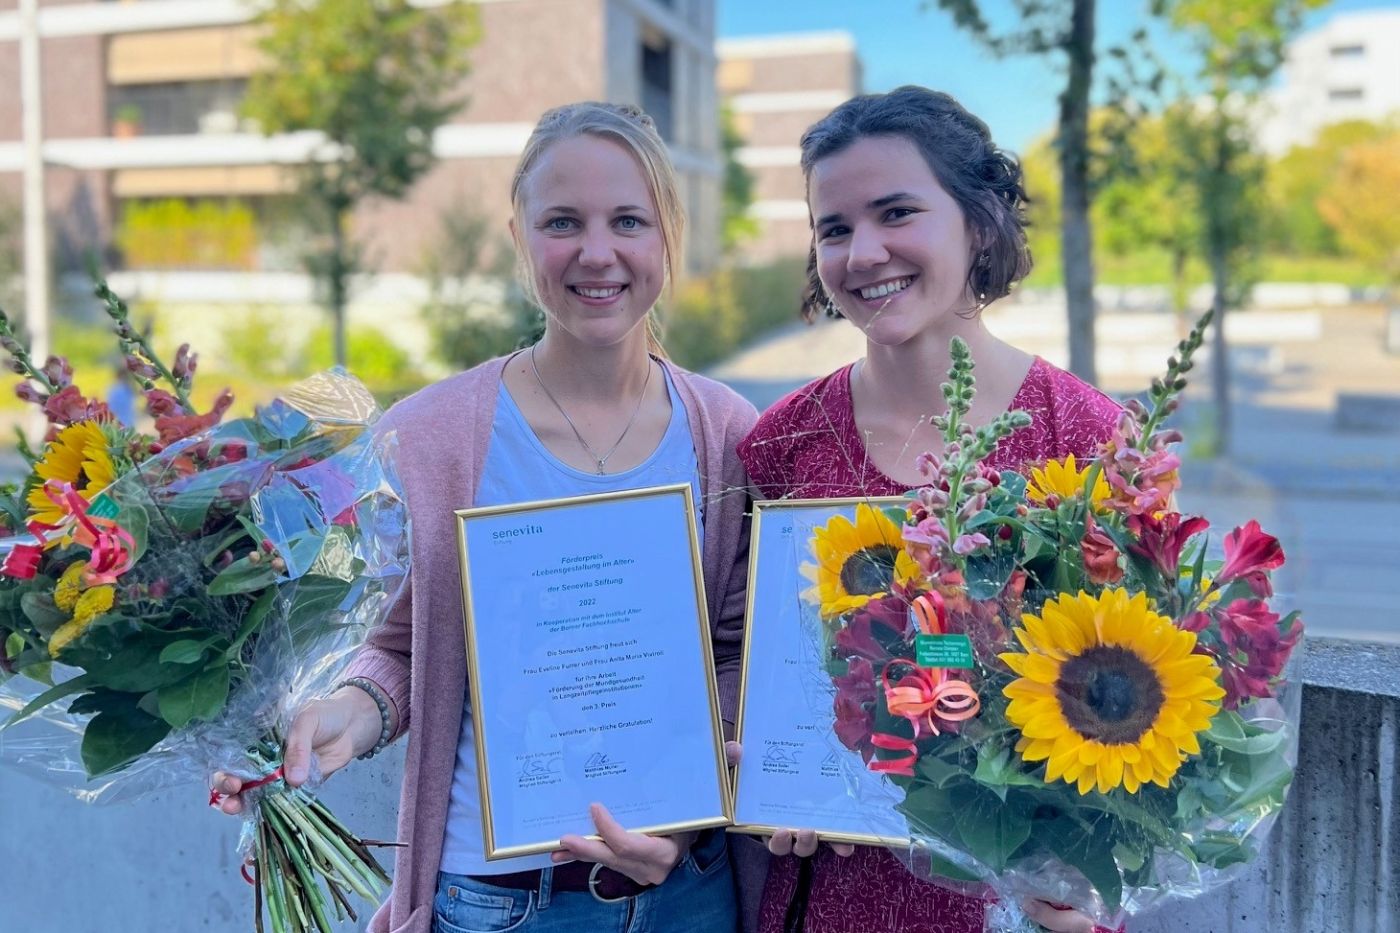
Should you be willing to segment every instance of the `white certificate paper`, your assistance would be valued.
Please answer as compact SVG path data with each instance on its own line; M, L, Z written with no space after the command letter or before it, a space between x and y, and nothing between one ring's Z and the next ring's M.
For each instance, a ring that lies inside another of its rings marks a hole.
M649 489L458 511L457 527L462 566L469 677L488 860L556 850L563 834L593 835L589 803L600 802L630 831L675 832L727 824L731 817L690 485L680 484Z
M894 810L904 795L883 776L864 769L858 754L842 747L834 734L833 694L819 654L820 633L805 630L800 594L812 584L798 570L807 549L799 538L837 513L853 518L858 500L764 500L754 503L743 671L737 732L744 751L735 782L735 831L767 834L783 828L816 830L821 839L883 845L907 844L910 835L905 820Z

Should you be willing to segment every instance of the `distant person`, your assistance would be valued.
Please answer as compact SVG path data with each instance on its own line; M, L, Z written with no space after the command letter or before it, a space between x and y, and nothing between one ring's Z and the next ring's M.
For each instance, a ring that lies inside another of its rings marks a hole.
M351 664L352 681L300 710L289 731L285 756L288 784L305 782L313 752L324 774L377 751L411 727L399 817L400 848L392 893L369 930L411 933L506 930L516 933L628 930L638 933L733 933L739 920L724 830L656 836L625 832L604 810L593 815L602 840L566 836L560 853L486 861L471 716L467 712L460 574L453 540L454 509L689 482L700 506L703 566L722 713L732 723L737 692L746 578L746 482L734 448L756 420L755 408L723 385L670 364L648 328L652 309L681 261L682 206L673 167L652 120L636 108L581 102L546 112L527 143L512 184L514 236L526 289L547 315L540 342L434 384L392 407L384 420L398 435L399 463L415 532L410 590ZM226 813L243 809L238 778L217 775Z
M921 451L943 452L943 438L929 418L944 412L940 384L951 367L950 339L966 340L977 366L977 393L967 420L982 426L1010 408L1031 413L1033 425L1002 440L986 463L1004 471L1071 454L1090 459L1118 422L1119 405L1078 378L991 335L981 313L1031 270L1024 215L1026 200L1019 163L994 145L986 124L946 94L910 86L848 100L806 131L801 140L801 160L814 227L804 317L823 312L848 319L867 337L865 358L798 389L768 409L738 450L747 472L764 498L898 496L927 483L915 459ZM771 862L758 920L760 933L871 933L981 933L987 904L916 877L882 847L819 844L812 830L781 830L770 839ZM1024 903L1029 918L1051 932L1088 933L1096 929L1089 917L1039 901ZM749 923L759 898L749 873L740 876Z
M132 385L131 380L124 365L118 364L113 371L114 382L109 389L105 400L109 410L125 425L134 427L138 416L138 401L140 397Z

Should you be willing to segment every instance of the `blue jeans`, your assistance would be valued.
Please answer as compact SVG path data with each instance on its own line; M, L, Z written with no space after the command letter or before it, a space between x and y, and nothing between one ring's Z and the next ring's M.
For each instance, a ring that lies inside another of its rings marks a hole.
M538 890L519 890L494 886L466 876L441 873L435 902L434 933L682 933L736 933L737 909L725 833L717 830L703 837L661 885L617 902L603 903L587 892L552 892L551 887L553 868L542 869Z

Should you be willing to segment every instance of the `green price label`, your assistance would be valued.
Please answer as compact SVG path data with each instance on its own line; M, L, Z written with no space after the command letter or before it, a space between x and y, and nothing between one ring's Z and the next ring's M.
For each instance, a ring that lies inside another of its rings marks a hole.
M921 634L916 636L916 661L919 666L929 668L951 668L968 669L974 666L974 658L970 639L965 635L931 635Z
M110 519L115 518L120 512L119 506L109 497L104 492L92 500L87 511L90 516Z

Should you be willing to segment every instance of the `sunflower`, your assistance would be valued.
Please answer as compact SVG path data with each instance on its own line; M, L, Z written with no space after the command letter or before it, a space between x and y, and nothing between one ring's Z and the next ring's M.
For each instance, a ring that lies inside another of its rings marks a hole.
M34 469L41 482L29 492L27 500L31 510L30 518L46 525L60 525L68 516L68 510L50 498L43 486L50 481L70 484L85 499L90 500L115 480L116 468L109 450L109 441L98 420L87 420L65 427L47 447Z
M74 611L82 592L83 587L82 576L87 568L87 561L79 560L70 565L61 575L55 586L53 597L56 607L66 613Z
M115 590L113 586L105 585L83 591L75 604L73 618L60 626L49 640L48 648L51 656L57 658L62 650L82 635L95 620L110 610L115 602Z
M817 584L807 591L808 598L817 597L822 617L830 618L861 607L872 600L886 596L895 585L907 586L919 577L918 566L904 550L900 527L880 510L865 503L856 506L854 523L839 514L813 532L812 547L818 564L803 564L802 573Z
M998 656L1020 677L1003 690L1009 700L1007 719L1023 733L1015 748L1028 762L1047 761L1045 780L1076 784L1081 795L1096 787L1101 793L1122 785L1131 794L1150 781L1166 788L1187 755L1201 752L1196 735L1207 728L1224 695L1217 665L1206 655L1192 654L1197 638L1150 609L1146 596L1110 588L1099 596L1062 594L1044 605L1040 615L1025 614L1015 634L1025 650Z
M1077 465L1075 456L1071 454L1061 460L1048 460L1043 467L1032 467L1026 493L1028 500L1043 507L1049 497L1053 496L1060 500L1082 497L1088 474L1094 465L1092 461L1081 469ZM1111 496L1111 488L1100 470L1095 479L1090 495L1090 503L1097 511Z

